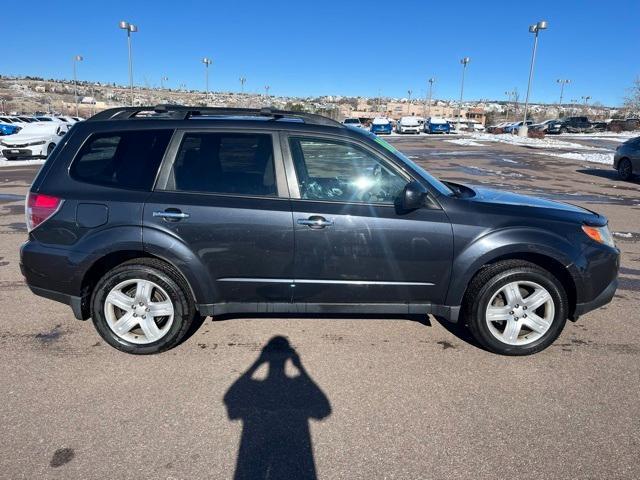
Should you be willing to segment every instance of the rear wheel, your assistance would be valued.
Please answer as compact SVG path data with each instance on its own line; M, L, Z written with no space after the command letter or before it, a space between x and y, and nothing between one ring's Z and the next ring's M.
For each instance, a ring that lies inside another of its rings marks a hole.
M493 352L506 355L526 355L538 352L548 347L561 333L565 325L568 311L566 294L562 285L551 273L529 262L512 260L497 263L481 270L471 283L465 297L463 309L466 321L473 336L482 346Z
M626 158L622 158L618 164L617 170L619 175L621 179L626 181L631 179L633 175L632 165L630 160Z
M56 144L50 143L47 149L47 157L49 157L54 149Z
M92 315L94 326L103 339L112 346L124 352L135 354L150 354L167 350L177 345L187 332L197 315L189 288L178 272L163 262L153 259L137 259L125 263L108 272L97 284L92 297Z

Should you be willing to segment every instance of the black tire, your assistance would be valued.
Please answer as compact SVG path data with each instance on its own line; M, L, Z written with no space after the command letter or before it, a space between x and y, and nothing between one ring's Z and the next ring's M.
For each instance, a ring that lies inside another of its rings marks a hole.
M50 156L55 147L55 144L52 143L48 145L47 150L47 159Z
M554 275L532 263L518 260L505 260L481 269L471 282L468 288L463 301L463 317L471 333L481 346L492 352L504 355L518 356L533 354L543 350L553 343L561 333L565 325L568 314L568 302L566 293L563 286ZM554 303L555 314L548 330L538 339L525 345L513 345L500 341L491 332L486 321L486 310L489 302L495 293L509 283L516 281L528 281L537 283L548 291Z
M562 127L559 131L560 134L564 134L568 133L568 129L566 127Z
M627 181L632 179L633 175L633 170L631 160L624 158L619 161L617 169L619 175L621 179Z
M91 300L91 310L94 326L101 337L109 344L115 348L124 352L134 354L152 354L161 352L171 349L180 343L189 330L194 321L199 317L189 288L185 280L173 267L162 261L155 259L136 259L126 262L112 269L101 278L94 289ZM110 291L121 282L133 279L150 280L162 288L167 294L173 305L174 315L173 322L165 335L154 343L140 344L132 343L118 336L110 327L105 314L105 300Z

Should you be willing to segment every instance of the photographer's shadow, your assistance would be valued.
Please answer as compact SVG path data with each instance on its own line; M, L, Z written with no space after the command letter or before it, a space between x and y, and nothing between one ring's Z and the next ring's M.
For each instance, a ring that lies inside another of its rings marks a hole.
M317 479L308 419L320 420L332 414L328 398L309 376L303 366L297 353L285 337L275 336L266 345L257 359L226 392L224 400L230 420L242 420L243 426L234 479ZM263 363L269 368L264 381L252 378ZM298 372L294 377L287 376L285 366L288 359Z

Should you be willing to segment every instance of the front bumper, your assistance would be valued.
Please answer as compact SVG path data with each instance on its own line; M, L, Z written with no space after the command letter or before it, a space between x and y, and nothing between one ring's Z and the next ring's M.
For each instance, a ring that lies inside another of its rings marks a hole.
M46 145L38 145L36 146L31 146L25 147L15 148L8 146L2 146L2 153L5 158L20 158L25 159L42 158L46 158Z
M618 280L616 276L611 282L597 297L587 302L576 304L575 312L573 316L573 320L576 320L579 316L601 307L609 303L613 298L618 286Z

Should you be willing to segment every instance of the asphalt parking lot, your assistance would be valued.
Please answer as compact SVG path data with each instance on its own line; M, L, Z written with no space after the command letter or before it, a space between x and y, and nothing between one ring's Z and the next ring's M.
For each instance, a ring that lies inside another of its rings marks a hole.
M216 478L233 478L235 471L256 473L252 478L281 478L278 474L314 463L318 479L545 478L640 479L640 182L621 182L610 166L557 156L572 149L553 150L491 142L450 143L451 137L391 137L389 141L441 178L502 188L579 204L607 215L622 255L619 289L612 303L569 324L560 338L549 350L527 358L508 358L490 354L469 343L464 332L432 319L238 319L206 322L188 341L166 354L143 357L128 356L105 345L89 322L75 321L68 307L31 295L20 276L18 248L26 237L23 215L24 196L38 166L5 166L0 169L0 472L0 478ZM612 139L583 137L570 142L606 150L616 147ZM280 362L287 343L276 336L284 336L298 354L302 370ZM290 375L258 382L249 377L265 379L266 362ZM272 464L271 470L260 470L265 463Z

